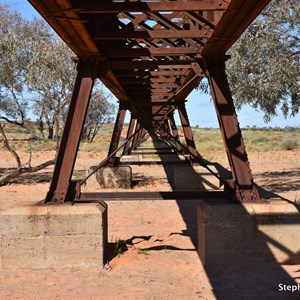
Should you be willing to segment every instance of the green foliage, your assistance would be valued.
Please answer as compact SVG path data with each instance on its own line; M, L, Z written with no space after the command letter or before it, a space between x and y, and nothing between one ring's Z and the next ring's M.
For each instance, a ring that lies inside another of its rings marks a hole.
M90 101L89 107L86 118L85 123L82 134L82 140L89 141L87 142L92 142L96 136L97 133L104 123L109 123L113 121L113 115L115 112L115 105L114 105L108 101L109 97L102 90L100 84L97 84L93 91Z
M296 140L292 139L287 139L283 141L282 144L282 149L285 150L295 150L298 146L298 142Z
M149 255L149 249L139 249L138 251L138 255L139 254Z
M260 135L256 137L252 140L252 143L256 144L260 144L267 143L269 140L269 138L265 136L261 135Z
M126 242L123 240L119 240L121 239L117 240L114 246L114 254L116 255L120 255L126 251L127 251L127 249Z
M1 37L0 44L0 66L1 70L0 77L0 119L17 125L27 129L35 138L48 136L48 139L59 138L67 113L76 74L76 64L70 59L74 55L64 42L60 40L46 23L42 19L25 20L16 12L7 5L0 3L0 33ZM108 102L108 98L98 85L93 94L91 102L92 106L88 114L87 121L84 131L88 140L93 139L102 123L111 121L114 110L114 106ZM33 115L36 120L35 126L30 128L26 127L29 119L29 114Z
M300 25L300 0L287 1L283 0L273 0L240 38L230 51L231 57L228 61L227 66L227 70L230 83L236 106L239 108L244 104L250 104L253 108L261 110L265 113L265 120L268 121L277 114L276 108L280 106L284 116L295 115L299 112L300 100L300 46L299 41Z

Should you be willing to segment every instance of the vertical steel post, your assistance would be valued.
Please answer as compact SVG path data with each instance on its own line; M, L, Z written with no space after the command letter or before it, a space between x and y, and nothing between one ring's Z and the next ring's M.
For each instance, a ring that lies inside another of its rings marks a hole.
M129 153L130 155L132 150L136 150L137 146L137 143L140 131L141 131L140 128L141 126L139 121L137 120L136 126L135 128L135 132L139 131L133 138L132 143L133 147L130 149Z
M174 113L171 113L169 116L169 120L171 129L172 131L172 135L175 139L179 141L179 136L177 127L175 122Z
M174 113L172 113L167 117L169 118L169 122L171 130L171 133L175 141L180 142L178 131L177 127L175 122ZM182 150L179 144L173 141L172 142L177 151L181 151Z
M142 128L138 136L137 148L138 147L146 140L143 138L146 134L147 132L148 131L144 128Z
M260 198L258 193L254 186L252 175L240 128L237 118L230 89L225 70L225 57L219 58L211 58L206 60L206 64L211 92L213 99L225 146L233 177L233 184L230 186L235 189L236 197L240 200L259 200Z
M92 61L84 62L79 60L78 65L78 72L72 95L69 109L61 142L55 166L52 180L49 191L46 197L45 202L61 203L74 200L78 195L79 192L75 182L72 182L71 179L78 150L82 128L83 128L84 122L88 107L88 105L97 69L97 61Z
M126 113L126 109L120 104L115 123L113 132L109 149L107 157L108 156L110 156L118 147L120 139ZM114 164L114 160L116 156L116 153L110 158L109 163L110 165Z
M136 124L136 120L131 114L130 122L128 127L126 139L127 141L123 149L122 155L126 155L130 148L132 144L132 140L133 139L129 140L128 141L129 138L133 133L135 129Z
M183 131L188 149L190 153L196 157L198 156L198 152L197 152L194 140L192 131L190 125L186 109L184 102L183 104L178 105L178 109Z

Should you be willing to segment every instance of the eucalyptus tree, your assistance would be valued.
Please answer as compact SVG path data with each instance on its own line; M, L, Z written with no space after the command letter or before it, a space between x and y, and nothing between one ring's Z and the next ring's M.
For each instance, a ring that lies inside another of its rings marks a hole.
M97 79L94 90L91 96L89 107L86 117L85 124L83 129L81 138L89 142L93 142L95 137L104 123L109 123L113 121L113 116L115 112L115 105L109 102L110 95L106 94L103 90L99 81Z
M34 93L34 112L38 117L38 121L39 129L42 131L46 123L48 134L48 139L59 138L59 132L64 123L64 117L69 104L72 91L73 83L76 73L76 65L71 59L72 55L74 55L62 41L52 34L51 36L42 38L33 46L32 51L33 54L32 59L28 66L27 80L30 91ZM45 26L44 22L40 21L44 27Z
M76 65L71 59L74 54L67 46L51 29L46 22L38 18L29 21L22 18L20 14L7 5L0 3L0 59L0 119L10 122L27 129L36 137L35 132L28 124L30 118L35 119L37 127L43 138L46 131L48 139L54 138L58 141L61 129L63 128L76 74ZM113 105L107 102L109 97L103 93L102 88L97 88L91 101L93 108L88 115L85 130L85 138L90 140L98 132L100 124L106 121L110 121L113 110Z
M26 78L27 67L31 59L31 54L30 47L28 47L28 41L32 35L30 24L29 22L24 20L19 13L10 10L8 6L4 4L0 4L0 17L1 21L0 26L0 71L0 119L10 122L22 127L26 128L26 122L29 106L27 95Z
M36 18L30 21L23 19L21 15L6 4L0 4L0 114L0 121L4 120L26 129L31 133L33 137L38 138L31 119L36 119L36 124L42 135L46 126L49 140L56 136L57 144L60 133L65 121L66 113L68 109L76 73L76 65L71 58L74 54L57 36L43 20ZM92 140L103 122L111 121L114 106L108 102L108 96L98 87L94 92L84 131L87 139ZM11 146L5 132L5 126L0 122L0 133L3 146L16 158L17 169L0 177L0 185L5 183L12 178L24 173L37 171L54 163L54 158L36 167L31 166L31 153L28 161L23 165L17 153Z
M277 114L276 108L280 107L283 114L286 117L290 115L294 116L299 112L300 102L300 45L299 41L300 33L300 0L273 0L262 13L245 32L230 51L231 58L227 61L227 70L230 83L236 106L239 108L244 104L248 104L254 108L265 112L265 120L267 121Z

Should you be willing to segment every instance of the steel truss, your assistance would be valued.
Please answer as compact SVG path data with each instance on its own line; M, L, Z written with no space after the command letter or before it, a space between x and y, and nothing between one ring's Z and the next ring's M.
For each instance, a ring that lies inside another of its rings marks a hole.
M45 202L62 203L81 199L80 182L71 181L82 130L94 81L98 77L118 99L120 104L107 157L98 167L118 164L117 153L122 149L122 155L129 155L149 136L162 140L174 152L188 153L187 162L200 164L209 169L205 161L197 151L185 106L187 97L204 77L208 78L211 92L219 122L225 148L231 168L232 180L223 180L227 193L241 201L261 200L255 188L244 144L235 111L225 70L226 52L264 7L268 4L269 0L246 1L248 0L155 1L47 0L28 0L32 4L75 53L78 72L52 180ZM132 114L128 128L125 142L119 147L126 110ZM173 114L178 110L187 147L180 142L177 126ZM199 101L199 114L201 114L201 105Z

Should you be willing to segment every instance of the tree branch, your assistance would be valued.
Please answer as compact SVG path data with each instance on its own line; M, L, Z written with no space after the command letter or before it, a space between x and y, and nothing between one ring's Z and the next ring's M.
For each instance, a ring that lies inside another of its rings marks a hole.
M0 186L5 184L10 180L17 177L22 174L29 173L33 173L45 168L55 163L55 159L52 159L34 167L21 167L11 172L0 177Z
M4 125L0 123L0 132L3 138L3 144L6 149L13 155L17 163L17 167L20 168L21 166L21 161L19 156L11 147L8 140L4 130L5 125Z

